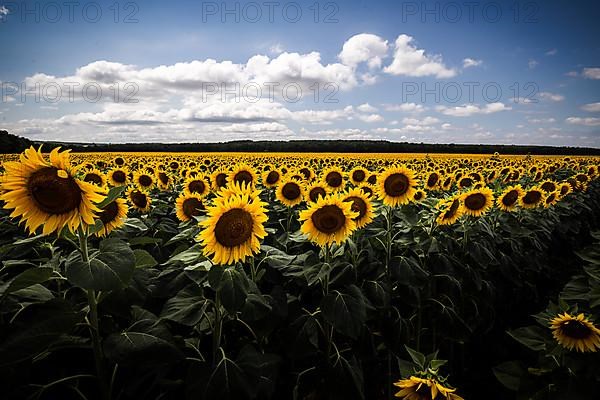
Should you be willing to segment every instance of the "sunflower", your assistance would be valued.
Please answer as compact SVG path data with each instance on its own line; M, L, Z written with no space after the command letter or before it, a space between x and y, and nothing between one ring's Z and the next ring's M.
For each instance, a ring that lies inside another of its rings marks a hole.
M418 183L414 176L414 172L411 170L404 167L391 167L386 169L377 180L377 191L379 197L385 205L394 207L403 204L407 204L414 199L413 198Z
M373 197L375 193L375 189L372 185L368 183L365 183L361 185L360 184L359 188L361 191L369 197Z
M124 158L119 156L115 158L114 157L113 162L114 164L120 167L124 166L125 162L125 160L123 159Z
M101 202L104 198L98 187L89 183L79 180L73 176L68 150L60 153L58 147L50 152L50 162L45 161L41 153L41 147L37 150L31 147L21 154L19 161L13 161L4 163L5 172L0 183L0 199L5 202L4 208L12 209L11 217L20 217L31 234L39 227L43 225L43 234L47 235L53 232L61 230L66 227L72 231L76 230L81 224L94 225L94 213L99 211L95 204Z
M154 185L154 179L151 172L145 173L147 172L135 172L134 175L134 182L137 187L142 190L150 190ZM147 168L148 171L151 168Z
M464 214L479 217L488 211L493 206L494 200L492 189L486 188L479 188L477 189L473 189L461 195L461 201Z
M330 167L323 172L323 182L327 185L330 190L334 191L338 191L343 189L344 185L344 177L343 173L341 169L336 167Z
M230 182L218 192L218 195L223 198L226 198L233 195L246 195L253 199L259 197L261 190L257 189L256 187L251 185L244 182Z
M262 181L264 185L265 186L269 188L275 187L278 184L282 177L281 173L276 169L271 169L273 170L265 171L262 176Z
M176 214L178 219L183 222L186 222L190 220L194 217L201 215L201 211L205 209L205 208L202 202L202 196L196 193L192 193L182 192L176 200Z
M423 378L415 376L410 376L409 378L400 380L393 385L402 389L394 396L408 400L434 400L437 398L452 400L463 400L463 398L454 393L456 389L446 387L435 378Z
M298 181L293 179L283 179L277 187L276 193L276 197L280 202L289 207L292 207L302 202L303 198L303 191L302 187Z
M119 186L123 186L127 185L129 171L126 168L122 167L120 168L114 168L108 172L108 180L112 186L116 187Z
M213 206L207 210L208 218L199 224L204 228L197 238L204 246L204 254L209 257L217 264L225 265L245 260L249 256L260 252L260 240L267 236L263 224L267 221L267 217L264 205L258 198L252 198L245 194L228 196L228 198L218 198Z
M502 210L508 212L515 210L519 203L520 199L524 193L520 185L514 185L516 186L511 186L505 189L496 200L497 206Z
M101 188L105 187L106 185L106 178L104 174L98 170L96 169L92 169L84 172L82 177L83 181L93 184Z
M572 188L570 184L568 182L564 182L564 183L559 184L558 188L559 192L559 195L561 199L563 198L567 195L572 192Z
M369 224L373 219L373 207L370 201L368 196L362 192L363 191L357 188L351 190L347 193L341 196L344 202L352 202L351 210L354 212L358 213L358 215L352 219L356 224L356 228L361 228Z
M441 175L437 172L433 171L428 174L425 183L425 187L427 190L434 191L438 189L440 185Z
M352 183L357 186L363 183L367 178L368 171L365 169L361 167L355 167L355 168L351 170L349 176Z
M550 180L548 180L539 185L539 187L547 193L553 192L557 190L557 183Z
M226 170L222 169L218 169L211 174L211 179L212 185L214 190L219 190L227 185L228 179L228 173Z
M560 198L558 192L554 191L547 194L544 200L544 205L545 209L550 207L558 202Z
M102 208L97 217L103 222L103 228L95 235L102 237L107 236L110 232L123 226L128 212L128 207L125 199L118 198Z
M520 203L521 207L529 209L535 208L543 202L544 198L543 191L537 187L533 187L526 191L520 199Z
M600 330L582 313L576 316L573 316L566 312L559 315L550 321L550 326L553 336L559 344L569 350L575 349L579 352L595 352L600 346Z
M436 219L436 223L439 225L450 225L456 222L462 215L463 210L461 206L460 198L458 195L453 197L442 201L438 203L437 207L441 212Z
M257 181L256 173L255 173L253 168L245 164L241 164L236 167L229 173L228 180L231 182L239 183L240 184L244 183L251 186L255 185Z
M138 189L133 188L128 191L127 196L133 208L137 210L142 213L147 213L150 209L152 200L150 196L145 192Z
M301 227L301 231L306 234L309 240L323 247L331 244L335 242L339 244L343 243L356 228L356 223L352 220L357 217L358 213L352 211L352 204L349 202L344 202L338 195L331 195L326 197L321 197L315 202L310 205L308 209L300 212L299 220L303 223Z
M168 190L172 182L172 178L164 171L161 170L156 172L156 176L159 189L163 190L164 191Z
M195 194L202 197L206 196L209 192L210 188L207 181L205 177L201 175L197 175L197 176L186 179L183 185L183 189L185 193L190 194Z
M423 190L421 189L417 189L419 190L416 190L413 196L413 199L415 202L419 202L423 200L427 197L427 193Z
M326 197L328 193L328 186L323 183L319 182L315 182L308 187L304 192L305 194L305 198L306 202L317 202L318 199L322 197Z

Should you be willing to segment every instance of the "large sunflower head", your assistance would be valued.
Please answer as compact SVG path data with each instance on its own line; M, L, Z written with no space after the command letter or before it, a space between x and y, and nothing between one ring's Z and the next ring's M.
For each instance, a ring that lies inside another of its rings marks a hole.
M377 189L378 195L384 204L393 207L403 204L407 204L414 199L413 198L418 183L412 170L404 167L390 167L383 172L377 179Z
M257 182L257 178L253 168L249 166L244 164L240 164L233 169L230 173L228 177L228 181L236 183L241 185L244 184L251 186L254 186Z
M106 185L106 178L104 174L97 169L91 169L93 170L88 170L83 172L81 176L82 180L89 183L93 184L99 187L100 188L104 188Z
M153 176L153 172L142 172L138 171L134 173L134 182L137 187L142 190L149 190L153 188L155 181Z
M326 197L320 197L316 202L311 204L308 209L300 212L299 220L302 222L301 231L313 242L323 247L335 243L343 243L356 228L356 224L353 219L357 217L358 213L352 211L352 206L351 202L344 202L338 195L331 195Z
M496 200L496 204L501 210L509 212L515 210L519 203L520 199L523 195L523 191L520 185L516 185L508 187L504 190Z
M118 198L113 201L101 209L100 213L98 214L98 218L102 221L103 227L97 234L97 236L103 237L108 235L110 232L123 226L128 212L128 207L125 200L126 199Z
M520 199L520 204L522 208L532 209L537 207L541 204L543 204L544 198L543 192L540 188L534 187L526 191Z
M142 213L146 213L150 211L152 199L147 192L135 188L131 188L127 193L127 196L131 205L137 210Z
M283 179L277 187L276 193L276 197L280 202L289 207L292 207L302 202L303 198L303 190L302 186L298 180L292 179Z
M343 202L351 202L351 211L356 212L357 216L353 218L357 228L361 228L367 225L372 221L373 217L373 207L369 198L362 190L355 188L342 195Z
M490 188L482 188L478 189L473 189L460 195L464 214L479 217L485 213L493 206L494 200L493 193Z
M395 396L407 400L434 400L438 399L453 400L463 400L463 398L454 393L456 389L444 386L444 384L434 377L421 377L412 375L407 379L400 380L393 385L400 388L400 390Z
M359 167L355 167L355 168L351 170L349 176L352 183L357 186L361 184L366 181L368 172L365 168Z
M205 196L210 192L210 187L206 179L203 175L197 175L194 177L190 177L186 179L183 185L183 189L185 193L191 194L195 194L201 197Z
M344 189L344 175L341 169L337 167L330 167L325 170L322 175L323 182L326 184L331 191L338 191Z
M575 349L579 352L595 352L600 346L600 330L582 313L576 316L570 314L565 312L563 315L559 314L550 321L550 327L553 335L559 344L569 350Z
M176 214L178 219L183 222L186 222L190 220L194 217L200 216L205 208L202 202L202 196L196 193L192 193L182 192L176 200Z
M95 204L101 202L104 198L99 187L73 177L68 150L60 153L58 148L53 150L50 154L50 162L46 161L42 155L41 151L31 147L20 155L20 160L4 163L5 172L0 183L0 199L5 202L4 208L13 209L10 217L20 217L31 234L39 227L43 225L43 234L47 235L65 228L75 231L81 224L94 225L94 213L99 211Z
M265 187L271 188L277 186L277 185L280 181L282 177L282 176L281 172L274 168L268 171L265 171L262 176L262 181Z
M119 186L123 186L127 185L129 172L125 167L121 167L112 169L108 173L108 179L111 185L116 187Z
M257 198L252 198L244 193L240 195L232 195L226 198L219 198L212 207L208 208L207 212L208 218L199 224L204 228L197 238L204 246L203 252L207 257L211 257L214 263L224 265L232 264L244 260L260 251L260 240L267 236L263 226L267 219L264 204Z

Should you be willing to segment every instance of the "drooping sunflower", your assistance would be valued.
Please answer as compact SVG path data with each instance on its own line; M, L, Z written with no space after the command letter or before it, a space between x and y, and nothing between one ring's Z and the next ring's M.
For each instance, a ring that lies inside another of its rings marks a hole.
M106 178L104 174L98 170L97 169L93 169L91 170L85 171L82 175L83 182L84 181L93 184L101 188L105 187L106 185Z
M108 172L108 180L112 186L123 186L127 185L129 172L124 166L119 168L114 168Z
M493 206L494 202L493 191L489 188L481 188L477 189L473 189L460 195L464 214L479 217L485 213Z
M209 185L206 179L203 175L196 175L195 177L191 177L185 180L183 187L184 192L190 194L195 194L201 197L205 196L209 193L210 189Z
M528 209L532 209L537 207L543 203L544 197L543 191L537 187L533 187L525 191L524 195L519 199L521 207Z
M461 206L460 198L459 196L455 196L446 200L440 201L436 207L441 211L436 220L437 225L450 225L456 222L462 215L463 210Z
M20 217L31 234L39 227L43 225L43 234L46 235L66 228L74 232L81 224L94 225L94 214L99 211L94 203L100 203L104 198L99 187L73 177L68 150L60 153L58 147L50 152L50 163L45 160L40 149L36 150L31 147L21 154L19 161L12 161L4 163L5 172L0 183L0 199L5 202L4 208L12 209L11 217Z
M214 205L207 210L208 218L199 224L204 228L197 238L204 246L203 253L210 258L217 264L226 265L242 261L260 251L260 240L267 236L263 225L267 220L264 204L257 198L252 198L247 195L233 195L226 198L217 198Z
M515 185L509 187L504 190L496 200L497 206L502 210L508 212L513 211L517 208L520 199L524 193L520 185Z
M322 197L326 197L328 193L328 189L327 185L321 182L316 182L312 184L304 191L306 199L305 198L306 202L315 202Z
M406 379L399 380L393 384L401 389L395 396L396 397L408 400L434 400L438 398L448 400L464 400L463 398L455 393L456 389L444 386L443 384L436 379L419 377L414 375Z
M134 176L133 180L135 184L139 189L144 190L148 190L152 189L155 183L154 180L152 173L148 172L148 173L144 172L136 171L138 172L134 172Z
M330 195L326 197L321 197L315 202L310 205L308 209L300 212L299 219L302 223L301 230L311 241L323 247L335 243L342 244L356 228L356 223L352 220L359 214L351 210L352 204L349 202L344 202L339 195Z
M596 352L600 347L600 330L582 313L576 316L571 315L565 312L563 315L559 314L549 322L551 327L553 336L559 344L569 350L575 350L579 352Z
M118 198L102 208L97 217L103 222L103 227L97 234L97 236L103 237L108 235L110 232L123 226L127 217L128 207L125 199Z
M142 213L145 213L149 211L151 207L151 202L152 202L151 198L147 192L138 189L132 188L127 192L127 196L133 208L137 210Z
M200 216L205 208L202 202L202 196L196 193L192 193L182 192L176 200L176 213L177 217L180 221L185 222L191 220L193 217Z
M276 197L280 202L289 207L292 207L302 202L303 198L303 189L299 181L292 179L283 179L277 187L276 193Z
M337 167L330 167L325 170L322 175L323 182L326 184L331 191L338 191L343 189L344 185L344 175L341 169Z
M354 212L358 213L358 215L352 219L356 224L356 228L361 228L369 224L373 219L373 207L369 198L363 191L357 188L355 188L346 193L341 197L344 202L352 202L351 210Z
M241 184L244 183L248 185L252 186L256 185L257 181L256 173L253 168L247 165L243 164L239 164L230 172L228 177L228 181L237 183Z
M412 170L404 167L390 167L383 172L377 179L377 194L384 204L393 207L403 204L407 204L414 199L413 198L418 183Z

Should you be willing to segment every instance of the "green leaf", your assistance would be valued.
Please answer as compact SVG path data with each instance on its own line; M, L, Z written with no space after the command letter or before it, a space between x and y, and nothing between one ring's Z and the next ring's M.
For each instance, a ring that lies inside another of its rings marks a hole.
M67 259L66 264L66 278L74 285L85 289L104 290L114 290L127 287L133 275L136 263L135 256L128 244L118 239L113 238L104 240L100 244L100 249L92 254L88 262L83 261L81 254L77 251L73 252Z
M103 346L106 357L114 362L122 364L129 364L135 366L153 364L151 365L172 363L180 360L183 356L179 349L166 340L149 333L126 331L126 332L111 334L104 341Z
M510 361L501 364L493 368L493 372L497 379L507 388L513 391L518 391L520 387L521 380L521 376L525 375L525 370L518 362L514 361Z
M236 364L236 362L230 359L222 352L221 356L216 366L207 381L205 391L203 398L219 400L228 399L247 399L251 397L254 390L242 368Z
M150 253L145 250L141 249L135 249L133 251L135 258L135 268L150 268L154 267L159 264Z
M324 317L327 322L331 323L336 330L341 333L355 339L359 336L366 320L366 307L363 295L359 288L354 285L349 285L346 292L335 290L324 297L321 303L321 309Z
M218 290L222 304L229 314L233 314L238 311L241 310L245 303L248 295L248 289L249 285L247 277L244 272L232 267L224 269L219 285Z
M102 209L121 196L127 188L126 186L120 186L118 187L112 187L109 191L105 199L101 202L97 204L98 208Z
M421 370L425 370L425 367L426 359L425 355L421 353L416 351L405 345L406 346L404 346L412 360L419 368Z
M0 296L4 296L19 290L47 281L51 277L54 270L50 267L37 267L28 269L20 273L5 285L0 286Z
M177 295L166 302L161 313L160 317L174 321L187 326L193 326L199 323L203 316L209 303L203 298L201 289L197 285L193 284L181 290Z
M535 326L528 327L524 327L509 331L507 333L516 340L522 344L535 351L539 351L546 350L546 344L544 338L546 332L539 327Z

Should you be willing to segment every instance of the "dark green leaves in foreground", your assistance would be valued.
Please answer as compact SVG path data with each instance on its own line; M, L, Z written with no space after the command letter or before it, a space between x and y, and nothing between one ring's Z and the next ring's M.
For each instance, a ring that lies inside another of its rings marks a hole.
M241 310L245 303L248 295L249 282L247 277L243 270L232 267L225 267L214 266L209 270L208 278L211 288L218 291L220 296L223 307L231 314Z
M326 321L332 324L337 331L352 338L357 338L360 334L363 326L366 320L366 307L364 298L359 288L354 285L350 285L343 291L334 290L324 297L321 304L323 315Z
M90 252L89 262L84 261L81 254L77 251L73 252L66 261L66 275L68 280L73 284L84 289L105 290L116 290L127 286L132 277L136 264L136 258L133 252L127 243L117 239L106 239L101 242L99 250Z

